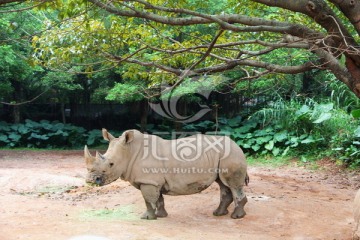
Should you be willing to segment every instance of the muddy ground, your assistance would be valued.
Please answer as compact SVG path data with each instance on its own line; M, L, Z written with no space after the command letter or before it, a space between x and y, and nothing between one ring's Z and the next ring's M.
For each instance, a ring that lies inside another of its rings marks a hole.
M249 166L250 185L245 188L249 201L246 207L247 215L242 220L232 220L229 215L215 218L212 213L219 203L219 190L216 184L199 194L184 196L165 196L166 207L169 214L167 218L150 221L138 219L145 208L141 193L127 183L119 180L105 187L89 187L84 184L85 168L81 151L0 151L0 240L19 239L50 240L65 240L77 236L99 236L114 240L169 239L242 239L246 240L273 239L327 239L351 239L353 226L352 203L356 190L359 186L360 174L343 170L325 162L320 162L321 170L310 170L306 168L292 165L283 167L276 167Z

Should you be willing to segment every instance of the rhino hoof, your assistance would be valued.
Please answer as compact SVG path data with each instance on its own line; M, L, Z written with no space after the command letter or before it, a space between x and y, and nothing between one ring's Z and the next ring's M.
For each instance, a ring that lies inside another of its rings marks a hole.
M223 216L228 214L228 210L226 209L225 211L221 211L217 209L213 212L214 217L215 216Z
M239 212L235 212L231 214L231 218L236 219L242 218L246 215L245 211L241 211Z
M163 218L168 216L168 213L165 211L156 211L156 217Z
M158 219L157 218L157 216L153 213L149 213L147 210L141 217L141 219L154 220Z

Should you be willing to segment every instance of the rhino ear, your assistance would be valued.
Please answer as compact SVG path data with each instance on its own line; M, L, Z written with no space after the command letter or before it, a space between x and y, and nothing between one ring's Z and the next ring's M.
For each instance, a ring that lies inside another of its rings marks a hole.
M110 141L115 138L115 137L108 132L104 127L102 130L102 133L103 137L106 141Z
M88 149L87 145L85 145L84 150L84 154L86 165L89 165L94 163L95 159L91 154Z
M96 159L99 159L104 161L105 159L105 158L100 152L96 151Z
M129 143L133 141L134 137L134 131L130 130L131 131L126 131L124 134L124 143Z

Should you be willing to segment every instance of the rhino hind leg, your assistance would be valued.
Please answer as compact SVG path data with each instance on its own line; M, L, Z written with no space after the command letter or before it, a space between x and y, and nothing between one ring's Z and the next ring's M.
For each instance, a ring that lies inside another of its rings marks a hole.
M228 210L227 209L232 202L233 200L232 192L231 192L230 188L224 185L219 178L215 181L219 184L220 188L220 203L218 207L213 213L214 216L222 216L228 214Z
M235 219L239 218L243 218L246 214L244 207L247 202L248 201L246 196L243 191L242 186L241 188L233 189L231 189L235 205L235 208L232 214L231 213L231 217Z
M160 196L160 192L158 188L152 185L151 185L144 184L140 186L140 189L144 198L147 209L147 211L141 216L141 220L142 219L154 220L158 218L157 217L155 213L156 209L156 205Z
M156 211L155 213L157 217L167 217L168 215L167 211L165 210L165 206L164 199L162 194L161 193L156 204Z

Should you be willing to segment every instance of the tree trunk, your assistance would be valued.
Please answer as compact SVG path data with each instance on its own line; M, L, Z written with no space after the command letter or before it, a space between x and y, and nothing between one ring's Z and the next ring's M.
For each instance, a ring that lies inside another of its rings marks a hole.
M14 105L13 108L13 121L15 124L20 123L21 119L20 106L18 105Z
M65 104L63 103L61 103L61 111L62 123L66 124L65 109Z
M15 81L12 82L12 86L14 87L13 98L16 103L20 103L22 100L23 90L21 86L21 83L15 80ZM20 123L21 119L21 116L20 105L14 105L13 107L13 111L12 115L13 119L13 123Z
M144 100L141 100L140 104L141 118L141 132L145 132L147 130L147 126L148 110L148 101L146 99L142 99Z
M346 66L352 77L352 81L349 87L360 99L360 61L358 62L354 62L354 60L352 58L348 57L346 59Z
M178 101L177 108L177 113L181 116L187 116L187 102L181 99ZM183 123L179 121L175 121L174 123L174 127L176 132L182 132L182 129Z

